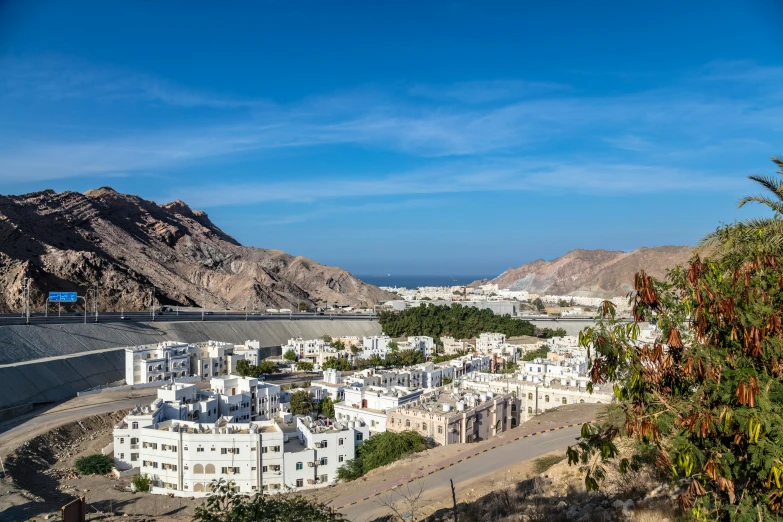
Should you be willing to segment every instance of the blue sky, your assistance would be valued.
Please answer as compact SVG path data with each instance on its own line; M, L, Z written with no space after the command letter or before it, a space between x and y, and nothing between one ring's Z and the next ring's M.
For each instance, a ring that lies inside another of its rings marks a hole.
M207 212L215 223L246 245L280 249L360 273L492 275L537 258L554 258L573 248L633 249L643 245L692 244L719 224L756 214L760 209L736 209L737 198L756 189L743 176L774 172L768 156L783 154L783 4L777 1L640 2L230 2L3 2L0 7L0 194L18 194L47 188L81 191L105 185L163 203L177 198Z

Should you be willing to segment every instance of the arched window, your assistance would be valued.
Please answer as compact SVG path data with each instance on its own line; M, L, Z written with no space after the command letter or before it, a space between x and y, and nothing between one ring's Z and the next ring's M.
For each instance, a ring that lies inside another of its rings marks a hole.
M512 418L511 421L511 426L512 428L516 427L517 423L516 419L514 418Z
M193 491L196 492L203 492L205 491L204 486L202 483L196 483L195 485L194 483L194 487Z
M550 397L549 395L545 395L545 402L548 402L546 403L550 402Z
M512 413L516 412L517 411L517 407L515 403L512 403L511 408Z
M207 464L205 467L205 474L215 474L215 468L214 464Z
M528 414L532 414L533 413L533 409L532 407L528 407Z
M581 400L578 402L583 403L585 402L584 399L579 399Z
M528 399L531 400L533 399L533 395L532 393L528 393Z
M204 469L202 464L195 464L193 469L193 473L196 474L202 474L204 473Z
M562 404L565 404L563 405L567 404L567 399L568 398L564 397L562 399Z
M406 427L410 427L411 424L409 419L406 419L405 424Z

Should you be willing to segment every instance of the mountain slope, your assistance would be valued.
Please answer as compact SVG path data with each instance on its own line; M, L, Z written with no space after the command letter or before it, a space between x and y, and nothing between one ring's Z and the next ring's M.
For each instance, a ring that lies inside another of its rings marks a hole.
M501 287L517 290L523 290L542 295L577 295L607 297L625 295L633 289L634 274L642 269L652 276L659 278L663 277L667 269L686 262L691 256L692 248L685 246L663 246L651 248L640 248L631 252L596 250L572 250L559 258L548 261L540 259L516 268L510 268L492 281Z
M150 306L150 288L155 285L158 303L200 307L203 297L208 307L243 308L250 298L257 308L287 306L296 307L300 301L312 305L318 303L369 304L392 298L390 294L357 279L343 269L325 266L303 257L294 257L283 252L242 246L212 223L204 212L191 209L181 200L162 205L104 187L84 193L46 191L18 196L0 196L0 311L21 310L23 277L33 278L32 301L41 307L48 291L78 291L82 296L91 285L98 283L101 310L140 310Z

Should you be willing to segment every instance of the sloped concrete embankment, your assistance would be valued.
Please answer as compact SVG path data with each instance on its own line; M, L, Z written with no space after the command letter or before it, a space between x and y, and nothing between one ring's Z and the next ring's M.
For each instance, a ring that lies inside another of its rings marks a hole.
M264 356L279 355L281 345L292 337L315 338L323 336L376 335L381 333L380 325L374 321L329 320L295 321L281 320L277 321L219 322L114 323L100 324L13 326L0 327L0 409L30 403L56 401L75 396L77 392L124 378L124 347L165 341L202 342L210 339L235 343L258 339L264 349Z

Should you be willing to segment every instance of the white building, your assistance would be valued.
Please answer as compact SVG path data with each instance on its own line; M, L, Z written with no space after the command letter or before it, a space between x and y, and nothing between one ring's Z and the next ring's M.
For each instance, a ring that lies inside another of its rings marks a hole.
M125 348L125 380L127 384L136 384L170 380L191 375L190 366L190 359L195 347L186 343L168 341L160 343Z
M233 352L234 344L215 341L210 341L203 343L196 343L194 353L190 361L192 375L198 376L205 379L222 375L227 375L229 372L230 363L227 356Z
M293 490L327 486L336 482L338 469L355 457L356 446L369 437L369 428L361 422L348 422L314 421L308 417L298 417L296 421L296 437L289 437L284 447L284 478L286 487Z
M499 333L481 333L476 341L476 350L478 354L488 355L492 353L495 348L506 342L506 335Z
M415 400L422 395L423 389L413 390L397 386L389 388L373 386L364 386L362 387L349 387L344 390L345 400L334 405L335 409L335 416L337 421L346 421L363 422L369 426L370 432L382 432L386 431L387 412L402 404Z

